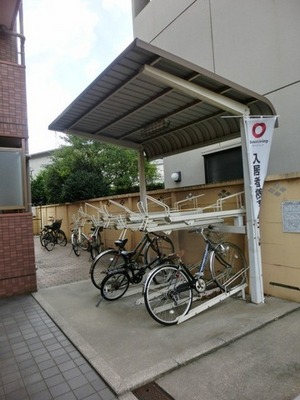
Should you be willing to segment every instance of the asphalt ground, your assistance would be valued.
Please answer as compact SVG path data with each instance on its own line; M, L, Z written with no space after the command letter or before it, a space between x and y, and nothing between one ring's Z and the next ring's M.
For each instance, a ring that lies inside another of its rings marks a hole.
M300 304L270 297L262 305L256 305L240 298L230 298L180 325L165 328L150 318L143 304L136 305L142 296L134 291L128 296L113 302L104 301L92 284L89 277L90 260L87 252L78 257L73 254L69 244L64 248L57 247L51 252L42 249L35 237L38 292L33 295L0 300L0 357L0 399L94 399L149 400L168 399L183 400L222 399L226 400L245 399L299 400L300 386ZM150 388L153 382L165 392L158 392ZM3 353L7 361L3 365ZM29 342L36 337L37 343ZM52 372L56 378L50 380Z

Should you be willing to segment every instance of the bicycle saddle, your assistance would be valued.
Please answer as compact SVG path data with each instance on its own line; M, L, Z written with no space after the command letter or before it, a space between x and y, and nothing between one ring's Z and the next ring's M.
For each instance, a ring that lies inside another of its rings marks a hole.
M126 239L121 239L117 240L114 242L116 246L120 248L121 249L123 249L128 240L128 238L124 238Z
M125 257L130 259L132 256L136 254L136 251L135 250L127 251L123 250L122 252L121 250L121 254Z

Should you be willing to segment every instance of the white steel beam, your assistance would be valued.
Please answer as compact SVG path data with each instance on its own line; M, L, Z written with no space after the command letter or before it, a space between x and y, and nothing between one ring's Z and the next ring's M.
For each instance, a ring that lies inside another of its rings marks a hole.
M145 158L144 154L142 150L139 150L138 153L138 164L140 183L140 200L146 210L147 210L146 190L146 185L145 166Z
M192 97L203 101L216 107L234 114L235 115L249 115L250 111L248 107L244 104L238 102L218 93L211 91L196 84L175 76L171 74L148 65L143 65L145 66L141 69L141 73L182 92Z

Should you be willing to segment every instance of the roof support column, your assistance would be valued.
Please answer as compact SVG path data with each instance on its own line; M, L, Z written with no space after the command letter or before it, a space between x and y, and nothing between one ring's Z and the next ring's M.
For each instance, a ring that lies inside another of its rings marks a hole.
M140 183L140 200L143 204L146 211L147 210L146 191L146 185L145 166L145 158L143 150L142 149L138 151L138 164Z
M261 252L260 239L259 220L255 217L254 208L254 201L252 197L250 174L249 167L244 123L241 117L240 127L242 146L243 166L245 199L246 205L247 231L248 241L249 271L249 280L251 296L251 301L257 304L264 303L264 296L262 274L262 267Z

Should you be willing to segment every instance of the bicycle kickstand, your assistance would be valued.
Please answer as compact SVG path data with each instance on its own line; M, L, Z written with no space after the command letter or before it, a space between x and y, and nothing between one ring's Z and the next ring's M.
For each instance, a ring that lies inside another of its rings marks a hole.
M102 294L100 294L98 302L97 301L96 307L99 307L100 304L103 299L104 298L100 295Z

